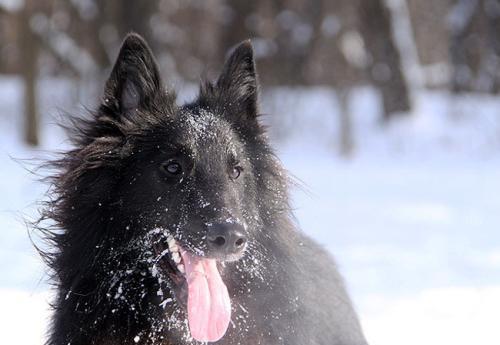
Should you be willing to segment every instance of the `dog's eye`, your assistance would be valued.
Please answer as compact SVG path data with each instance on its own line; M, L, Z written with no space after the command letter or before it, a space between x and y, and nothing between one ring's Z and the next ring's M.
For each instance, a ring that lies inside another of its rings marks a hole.
M238 179L240 176L243 169L241 166L236 166L232 168L230 172L230 178L234 180Z
M166 162L161 165L161 169L165 174L174 176L179 175L182 173L182 168L181 164L177 161L173 160L171 160Z

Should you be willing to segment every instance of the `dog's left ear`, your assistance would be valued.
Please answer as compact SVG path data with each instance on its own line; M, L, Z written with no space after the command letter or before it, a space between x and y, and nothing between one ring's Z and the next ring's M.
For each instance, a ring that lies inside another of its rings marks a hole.
M222 72L216 84L219 93L225 97L232 106L236 106L240 113L239 116L243 116L248 120L253 120L257 117L258 111L258 84L252 46L250 40L246 40L239 44L230 55L225 64Z
M125 38L110 76L105 86L104 99L104 105L108 107L112 107L114 111L122 116L124 115L128 117L133 116L139 108L145 108L153 103L154 99L162 93L162 84L159 71L157 64L149 47L142 37L136 34L132 33Z

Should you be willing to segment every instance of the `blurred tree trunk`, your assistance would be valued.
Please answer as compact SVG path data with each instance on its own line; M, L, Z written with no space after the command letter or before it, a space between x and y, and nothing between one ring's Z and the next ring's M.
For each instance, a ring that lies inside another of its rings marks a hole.
M411 27L415 40L415 46L417 49L418 61L422 68L422 75L421 86L439 89L448 88L451 81L451 74L449 69L450 55L449 43L450 37L448 21L442 19L447 17L451 4L452 0L406 0L411 23Z
M24 100L25 104L24 109L24 139L27 144L35 146L39 144L39 130L37 110L37 98L36 91L37 71L38 49L37 40L30 27L30 21L32 13L32 0L26 0L24 7L19 13L19 40L20 54L22 62L20 69L24 83Z
M368 67L369 74L368 77L379 91L381 92L383 101L383 120L387 121L396 114L401 114L410 111L410 104L407 87L402 71L400 55L393 38L391 24L391 18L389 10L385 5L382 0L365 0L360 2L358 10L359 14L360 31L367 50L371 56L371 60Z
M126 0L116 1L112 1L115 15L114 22L116 26L118 33L121 38L124 38L127 33L133 31L144 37L148 42L153 50L154 52L156 49L156 40L153 39L152 32L150 25L150 20L153 14L157 9L157 1L155 0L144 1L130 0Z
M449 17L450 19L450 29L451 33L450 46L450 53L453 67L452 86L452 90L455 92L471 91L475 89L474 83L475 77L479 69L480 62L481 44L478 34L483 30L483 25L480 16L480 0L457 0L451 8Z
M351 156L354 150L354 143L352 123L350 108L349 103L349 91L343 90L338 90L339 111L339 141L340 155L346 157Z
M245 23L249 14L256 12L260 14L257 7L261 3L258 1L254 1L234 0L229 3L232 12L230 16L228 16L228 23L225 24L226 27L221 38L223 50L232 47L244 39L252 37L250 31L246 25L241 25L241 23ZM225 50L222 54L227 54Z
M500 24L500 0L456 0L451 8L449 16L451 37L450 44L450 53L453 67L452 91L457 92L471 91L480 92L498 92L500 87L500 38L499 34Z
M500 0L493 0L484 4L487 8L490 5L491 9L486 8L487 15L488 19L487 23L488 27L488 43L490 50L489 58L487 59L488 69L492 76L491 89L492 92L497 93L500 91Z

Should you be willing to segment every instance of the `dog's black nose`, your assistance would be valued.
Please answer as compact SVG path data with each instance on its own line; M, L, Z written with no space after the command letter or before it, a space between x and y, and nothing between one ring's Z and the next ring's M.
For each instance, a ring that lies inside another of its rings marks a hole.
M216 253L225 255L238 254L244 250L246 242L247 241L244 232L244 228L242 225L235 223L217 223L210 226L208 230L207 238L209 249Z

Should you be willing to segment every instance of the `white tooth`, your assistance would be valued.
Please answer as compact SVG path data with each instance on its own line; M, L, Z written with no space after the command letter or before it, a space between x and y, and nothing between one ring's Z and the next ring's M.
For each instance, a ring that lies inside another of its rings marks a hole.
M170 237L167 240L169 248L170 247L172 247L176 245L176 242L174 238Z
M170 248L172 252L178 252L179 250L178 246L175 244L173 246L169 246L169 248Z
M185 273L185 268L183 264L178 264L177 266L178 270L182 273Z
M179 264L181 260L181 259L178 253L176 252L175 251L172 255L172 258L175 263Z

